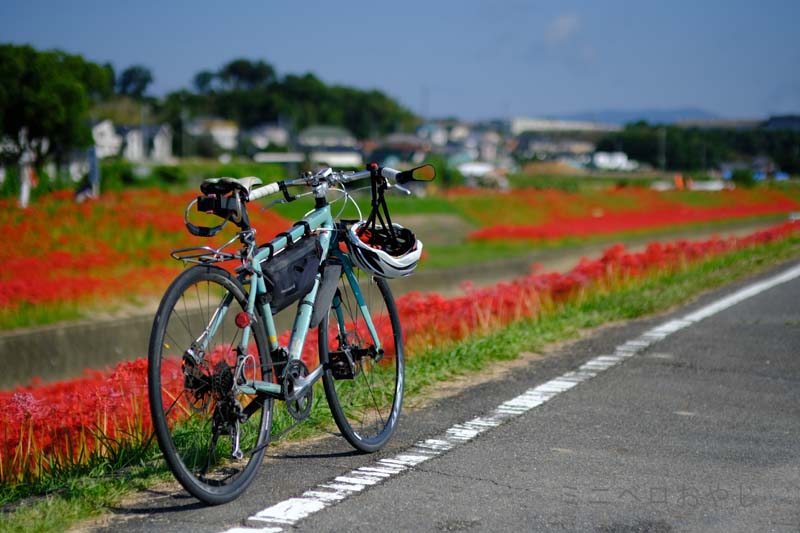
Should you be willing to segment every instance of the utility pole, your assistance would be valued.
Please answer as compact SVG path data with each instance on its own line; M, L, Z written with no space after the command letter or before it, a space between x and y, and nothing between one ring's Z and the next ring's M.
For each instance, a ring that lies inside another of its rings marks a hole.
M180 111L181 131L181 158L185 160L187 157L188 150L187 141L187 129L188 115L187 111L183 107L183 103Z
M701 143L702 151L702 155L701 159L702 165L702 170L705 172L707 168L707 162L706 147L705 143Z
M659 152L658 156L659 166L663 172L666 170L666 130L664 126L661 126L658 131L658 136Z

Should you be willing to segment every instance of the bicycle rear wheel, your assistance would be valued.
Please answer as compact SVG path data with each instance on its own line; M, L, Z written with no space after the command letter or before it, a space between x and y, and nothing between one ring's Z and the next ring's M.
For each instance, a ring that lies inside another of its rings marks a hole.
M372 452L381 449L392 436L396 428L402 405L404 373L404 354L401 327L392 295L386 281L380 278L368 279L367 274L357 271L364 280L360 285L365 304L380 342L378 347L367 325L364 314L346 277L342 277L329 312L320 324L318 333L320 362L324 365L323 381L326 397L334 419L342 435L352 446L361 451Z
M233 394L234 371L243 330L236 325L235 316L246 308L245 289L227 272L214 266L194 266L178 276L166 292L153 323L149 348L148 386L152 420L159 446L172 473L189 493L208 504L225 503L238 497L252 481L263 458L272 422L272 399L259 395ZM269 350L262 324L257 319L252 325L245 372L247 378L273 381ZM237 436L241 455L234 456Z

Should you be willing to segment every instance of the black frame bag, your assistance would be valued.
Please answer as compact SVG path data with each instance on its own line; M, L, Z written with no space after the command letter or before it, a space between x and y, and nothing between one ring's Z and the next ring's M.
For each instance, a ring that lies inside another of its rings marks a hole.
M275 314L304 297L312 288L320 265L321 249L318 236L304 237L296 242L291 244L281 252L269 259L263 261L261 265L267 287L272 313Z

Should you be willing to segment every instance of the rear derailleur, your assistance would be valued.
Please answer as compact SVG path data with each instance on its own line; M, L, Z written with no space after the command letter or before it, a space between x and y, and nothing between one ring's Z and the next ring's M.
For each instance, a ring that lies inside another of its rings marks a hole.
M216 401L212 421L212 438L211 451L213 454L219 435L228 435L231 439L231 458L241 460L244 456L240 446L240 424L246 421L248 417L239 401L234 394L234 369L224 361L220 361L213 369L211 388Z

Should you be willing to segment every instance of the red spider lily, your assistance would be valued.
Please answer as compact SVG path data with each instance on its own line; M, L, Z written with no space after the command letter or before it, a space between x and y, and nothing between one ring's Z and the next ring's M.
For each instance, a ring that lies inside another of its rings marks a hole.
M629 252L621 244L610 247L597 259L582 259L569 273L534 273L481 289L465 283L463 296L446 298L435 293L426 294L412 293L396 299L409 356L433 346L489 331L525 317L535 317L544 310L595 291L605 291L624 284L629 280L660 272L676 271L695 261L754 245L775 241L800 232L800 222L784 224L740 238L716 238L700 241L677 241L665 244L653 243L640 252ZM83 377L51 384L34 383L0 393L0 419L3 429L0 435L0 484L34 478L57 466L84 463L93 455L109 454L124 443L144 443L152 430L147 402L147 362L145 358L120 364L110 371L87 370ZM312 367L316 362L316 331L309 331L303 358ZM172 363L173 384L169 388L173 397L182 393L182 374L177 359ZM211 358L232 358L231 347L222 347ZM385 328L389 327L387 321L377 321ZM288 333L281 338L286 342Z
M718 192L704 200L708 205L688 205L680 202L681 196L667 193L659 193L644 189L632 189L614 192L605 192L603 196L592 200L589 196L552 191L527 192L523 197L529 204L538 223L503 223L503 209L489 211L493 217L499 212L501 224L488 219L489 225L470 234L469 238L475 240L529 240L536 241L609 234L731 219L781 214L800 209L800 204L776 191L745 191L739 190ZM514 197L519 199L519 193L515 190Z
M99 201L77 205L62 193L56 193L42 198L30 209L20 210L9 200L0 200L0 263L4 264L0 276L0 305L6 313L12 313L22 306L58 304L65 302L86 302L126 298L132 286L137 288L137 296L158 295L182 268L179 263L169 258L169 252L175 248L210 244L210 240L193 237L185 230L182 219L184 207L196 193L171 193L153 189L104 194ZM288 227L289 222L275 213L252 209L251 221L261 235L266 238Z

